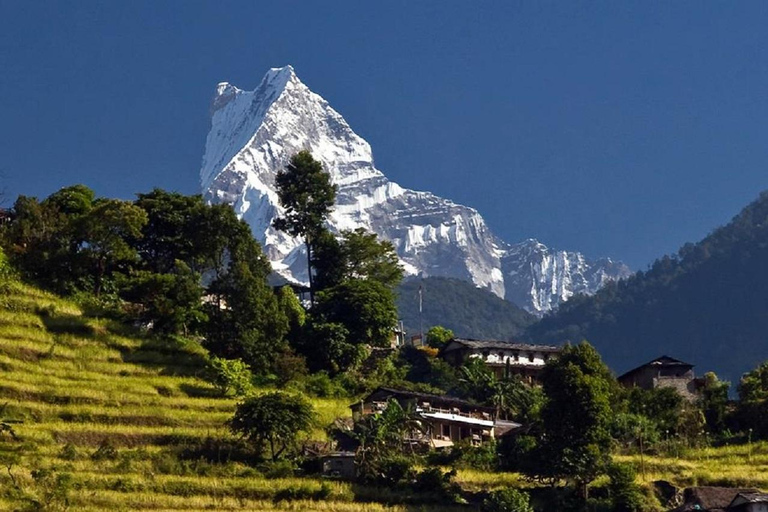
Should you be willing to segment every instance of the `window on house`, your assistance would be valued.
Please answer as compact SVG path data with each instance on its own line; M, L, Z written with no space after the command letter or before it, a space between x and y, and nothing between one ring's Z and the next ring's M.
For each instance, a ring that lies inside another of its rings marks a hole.
M442 436L446 437L450 437L450 425L446 424L442 424Z

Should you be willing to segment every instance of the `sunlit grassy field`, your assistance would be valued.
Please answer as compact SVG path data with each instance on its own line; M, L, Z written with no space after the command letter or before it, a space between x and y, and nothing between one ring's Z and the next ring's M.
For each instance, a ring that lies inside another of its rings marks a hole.
M235 399L222 397L203 377L205 353L195 342L172 342L137 336L131 329L107 320L86 317L76 305L18 282L0 283L0 419L13 429L0 432L0 510L27 509L114 510L300 510L351 511L406 510L401 504L389 506L375 502L397 503L398 497L384 490L354 488L351 484L303 477L270 478L231 455L238 442L224 425L235 409ZM349 413L349 399L314 399L319 421L312 438L323 439L323 426ZM440 510L445 508L427 506L424 510Z
M709 448L681 449L679 453L661 457L645 455L642 459L639 455L625 456L615 456L619 460L632 462L638 470L638 479L643 482L650 482L656 480L666 480L680 487L693 486L719 486L752 487L768 490L768 441L747 444Z
M466 510L466 507L439 506L428 501L405 504L396 490L370 488L316 478L265 474L238 455L239 441L225 428L237 402L222 395L204 379L205 351L195 342L165 341L139 335L130 328L112 321L85 316L77 305L18 282L0 283L0 417L11 430L0 428L0 510L30 509L111 510L250 510L345 511ZM638 468L638 481L667 480L678 486L703 485L752 486L768 490L768 442L749 445L681 451L673 456L615 456L619 460L631 462ZM534 485L517 474L460 469L455 480L468 492ZM322 440L325 429L335 418L348 415L350 399L313 399L319 422L310 438Z

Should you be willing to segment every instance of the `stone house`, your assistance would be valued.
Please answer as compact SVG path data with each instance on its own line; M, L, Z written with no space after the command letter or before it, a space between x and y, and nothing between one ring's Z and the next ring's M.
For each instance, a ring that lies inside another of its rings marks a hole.
M389 400L394 399L406 410L412 411L422 420L423 432L415 433L405 441L431 448L447 448L460 441L468 441L473 444L478 444L495 438L509 430L519 428L520 424L510 421L497 419L494 408L478 405L449 396L437 395L379 387L359 402L350 406L355 422L365 416L382 412L387 406Z
M637 387L648 390L657 388L668 387L675 388L685 399L692 400L697 398L703 381L696 378L691 364L664 355L631 370L618 377L619 383L626 387Z
M518 375L530 383L537 382L540 374L546 363L550 358L555 357L561 352L561 348L556 346L517 343L501 341L454 338L447 343L440 351L438 356L457 368L472 358L478 358L484 361L498 378L514 375Z

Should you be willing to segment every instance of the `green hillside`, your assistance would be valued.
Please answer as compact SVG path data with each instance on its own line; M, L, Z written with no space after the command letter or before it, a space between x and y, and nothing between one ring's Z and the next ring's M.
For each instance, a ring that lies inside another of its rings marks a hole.
M548 342L587 339L596 346L607 362L619 373L663 354L696 364L699 374L712 370L733 381L768 358L768 192L764 192L729 223L695 244L687 244L675 255L658 259L650 269L621 282L608 285L593 297L574 297L560 307L559 311L530 328L528 334L531 339Z
M218 397L215 389L199 377L204 367L204 352L194 343L183 345L130 335L122 325L85 316L77 306L24 284L4 282L0 302L0 418L9 431L0 430L0 456L4 465L0 478L0 510L20 508L58 510L65 502L56 496L56 489L65 490L70 510L204 509L273 509L280 493L300 497L323 491L328 501L321 503L293 501L294 510L380 510L382 506L351 503L355 498L348 484L330 482L322 488L320 479L292 478L268 479L253 468L238 462L220 463L216 460L236 459L239 443L223 425L234 411L234 400ZM348 413L348 399L313 399L323 424Z
M536 320L533 316L513 304L498 297L490 292L476 287L470 283L456 279L437 277L430 277L423 279L410 279L403 282L398 289L398 308L400 316L409 334L417 334L423 321L424 333L432 326L441 325L450 329L458 336L480 339L510 340L521 334L525 328ZM419 286L422 286L423 310L421 323L419 317Z

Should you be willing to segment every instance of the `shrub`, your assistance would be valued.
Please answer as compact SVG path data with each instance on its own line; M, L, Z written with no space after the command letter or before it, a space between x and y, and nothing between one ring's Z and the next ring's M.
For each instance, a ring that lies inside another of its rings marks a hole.
M112 444L109 440L105 439L106 440L102 441L97 450L91 455L91 459L95 461L111 460L113 461L117 459L118 455L118 450Z
M65 460L72 461L76 459L78 455L75 445L71 443L67 443L62 449L59 454L59 458Z
M494 491L483 501L481 508L482 512L533 512L533 508L530 504L529 494L512 488L505 489Z
M295 466L292 462L285 460L270 462L265 464L260 468L265 477L269 479L289 478L294 476L295 470Z
M447 499L454 501L460 496L461 488L458 484L453 481L456 475L456 471L452 470L444 473L440 468L435 467L425 469L416 475L413 486L414 490L420 492L439 494L443 499Z
M250 366L240 359L227 359L216 357L211 357L209 364L212 383L221 391L222 395L226 395L231 392L236 396L244 396L250 393L253 389L252 381L253 376L250 370Z
M636 473L634 467L628 464L613 463L608 470L608 474L610 481L608 488L615 512L630 512L644 509L644 498L640 487L635 483Z
M373 475L374 479L380 484L392 487L402 483L409 482L414 479L415 473L412 467L413 461L405 455L392 455L387 457L383 457L378 461L377 466L378 471Z

